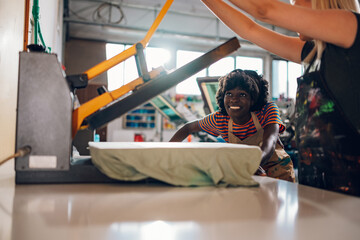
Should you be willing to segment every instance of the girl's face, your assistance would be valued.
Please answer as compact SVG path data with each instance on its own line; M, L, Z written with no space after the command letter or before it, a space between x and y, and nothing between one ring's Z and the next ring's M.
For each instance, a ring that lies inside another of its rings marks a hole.
M311 0L293 0L291 1L293 5L298 6L309 8L312 8L312 5ZM304 41L310 41L313 39L311 38L306 36L300 33L298 33L300 39Z
M232 118L235 123L240 124L244 124L248 121L249 121L251 115L250 110L251 107L253 103L250 94L247 92L238 87L234 88L225 92L224 103L225 108L228 115Z

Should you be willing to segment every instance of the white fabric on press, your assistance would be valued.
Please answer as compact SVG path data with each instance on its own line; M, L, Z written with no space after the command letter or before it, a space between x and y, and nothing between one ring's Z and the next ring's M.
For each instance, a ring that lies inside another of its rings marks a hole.
M252 177L258 168L261 158L261 151L259 147L240 144L221 143L185 142L178 143L168 142L90 142L89 145L93 164L103 173L111 178L124 181L136 181L145 179L150 177L176 186L207 186L211 185L220 186L258 186L258 184Z

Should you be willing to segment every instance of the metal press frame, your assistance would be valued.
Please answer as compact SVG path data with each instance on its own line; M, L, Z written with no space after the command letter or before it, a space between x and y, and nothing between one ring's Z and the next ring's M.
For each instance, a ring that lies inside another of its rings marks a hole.
M116 182L104 174L92 164L91 159L75 160L72 156L73 138L78 130L82 128L97 129L153 98L219 60L237 50L240 46L238 39L235 37L222 44L183 66L167 73L161 67L148 73L143 51L171 4L174 0L168 0L143 40L114 57L99 64L80 75L64 77L64 73L56 55L42 52L20 52L17 112L16 137L16 150L29 146L33 149L29 155L16 157L15 165L16 179L16 184L51 183L93 183ZM117 64L127 59L134 55L138 66L139 78L111 92L105 92L73 110L73 94L78 87L86 87L87 81L106 71Z

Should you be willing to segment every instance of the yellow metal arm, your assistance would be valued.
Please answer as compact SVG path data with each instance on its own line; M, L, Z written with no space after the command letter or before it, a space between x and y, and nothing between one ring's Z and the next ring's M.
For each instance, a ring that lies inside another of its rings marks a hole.
M167 1L160 12L150 28L145 37L141 42L144 48L147 46L150 39L156 30L157 28L160 24L163 18L166 14L168 10L173 2L173 0L167 0Z
M88 77L88 80L90 80L104 72L122 62L134 55L136 54L136 49L135 45L134 45L129 48L125 50L119 54L109 59L104 61L85 71L85 75L86 73Z
M94 98L87 102L83 104L78 108L73 111L72 122L72 133L73 139L82 124L85 118L94 113L103 107L127 93L133 90L138 86L144 83L144 79L140 77L123 86L118 89L111 92L106 92L99 96ZM136 43L134 45L115 56L96 65L84 72L87 74L88 80L90 80L113 67L129 58L138 54L137 52ZM139 43L145 48L148 44L152 36L160 24L174 0L167 0L165 4L159 13L146 35ZM150 79L155 77L165 70L160 68L156 69L149 73Z
M140 77L136 79L111 92L106 92L98 96L83 104L79 107L73 111L72 120L72 137L74 138L77 132L80 128L85 118L99 110L100 108L104 107L115 100L127 93L134 90L138 86L144 83L143 79ZM160 75L161 73L165 72L164 68L160 67L155 69L149 73L151 79L156 77Z
M90 80L118 64L136 54L136 44L133 45L133 46L110 59L104 61L91 68L84 72L88 75L88 80ZM148 44L152 36L163 19L174 0L167 0L165 4L159 13L149 30L144 38L140 42L143 46L144 49Z

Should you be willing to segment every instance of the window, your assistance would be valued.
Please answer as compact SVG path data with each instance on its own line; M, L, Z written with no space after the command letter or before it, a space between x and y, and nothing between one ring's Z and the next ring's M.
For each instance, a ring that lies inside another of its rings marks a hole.
M163 66L168 62L170 61L171 57L170 51L166 49L161 48L157 48L147 47L145 50L146 64L147 62L148 71L150 71L155 68L157 68L161 66Z
M195 78L207 76L206 75L206 69L205 69L178 84L176 87L176 94L195 95L200 95L200 91ZM179 50L177 51L176 62L176 69L177 69L204 54L201 52L187 51Z
M273 60L272 67L273 65L272 72L273 76L272 77L272 98L289 98L296 99L297 82L297 77L300 77L302 74L302 65L283 60Z
M234 70L235 64L235 62L234 57L226 57L219 60L211 65L208 70L208 75L211 76L221 76L225 75L233 70Z
M237 56L236 59L236 67L237 69L250 70L256 71L259 75L262 75L263 73L263 60L262 58L250 57L241 56Z
M239 56L235 58L233 57L226 57L221 59L213 64L207 69L202 70L197 74L189 78L176 86L176 92L179 94L196 95L200 95L200 91L197 85L196 78L200 77L211 76L222 76L228 73L236 68L240 68L249 70L253 70L258 72L258 74L263 74L263 58L247 57L241 57ZM199 52L183 51L179 50L177 53L177 68L189 62L202 55L203 54Z
M222 76L237 68L252 70L256 71L260 74L263 74L263 59L261 58L240 56L234 57L230 56L221 59L210 66L206 69L204 69L178 84L176 87L176 94L193 95L201 95L200 91L195 78L210 76ZM138 72L134 56L130 58L107 71L108 77L108 90L112 91L138 78ZM147 47L144 51L147 65L149 71L160 66L164 66L167 62L171 61L171 53L167 49ZM203 52L177 50L176 55L176 69L177 69L197 58L204 54ZM106 57L109 59L122 52L133 45L115 44L106 44Z
M120 87L124 84L124 62L123 62L112 68L107 71L108 83L108 91L112 91ZM125 47L124 45L120 44L106 44L106 58L109 59L113 57L123 51L124 51Z
M135 57L133 56L128 59L117 65L107 71L108 77L108 90L112 91L138 78L138 70L136 64ZM170 53L168 50L159 48L146 48L144 51L145 56L148 69L149 72L154 68L160 67L170 60ZM106 44L106 58L109 59L122 52L133 45L113 44Z
M123 73L124 71L124 77L123 84L126 84L134 80L139 77L137 68L135 58L133 55L132 57L131 57L124 61L123 68L124 68ZM125 45L125 49L127 49L131 47L131 45Z

